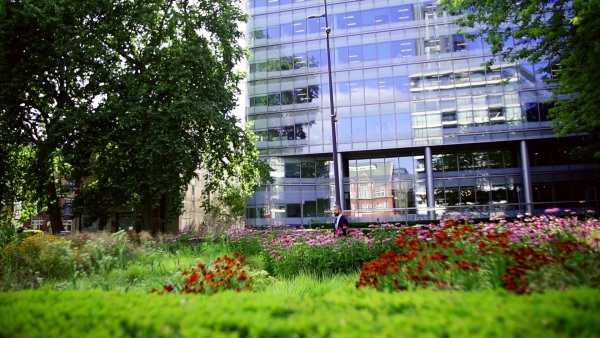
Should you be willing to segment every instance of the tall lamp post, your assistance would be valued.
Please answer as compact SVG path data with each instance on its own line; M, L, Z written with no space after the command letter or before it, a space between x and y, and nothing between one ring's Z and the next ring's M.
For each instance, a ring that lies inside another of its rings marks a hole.
M331 29L328 23L327 7L327 0L323 0L324 4L324 14L307 16L308 19L312 19L324 17L325 18L326 34L326 46L327 56L328 74L329 90L330 112L333 153L334 178L335 194L335 201L334 205L338 205L343 209L341 192L340 187L337 144L337 131L336 133L337 117L334 108L334 103L331 61L330 44L330 38Z

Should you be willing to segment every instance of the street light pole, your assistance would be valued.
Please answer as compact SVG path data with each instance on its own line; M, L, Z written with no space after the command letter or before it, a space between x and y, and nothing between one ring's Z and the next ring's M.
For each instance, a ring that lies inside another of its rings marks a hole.
M337 117L334 108L334 103L332 73L331 63L330 40L331 29L328 23L327 4L327 0L323 0L324 4L324 14L320 15L312 15L308 17L309 19L325 17L326 35L326 46L327 56L329 89L330 111L331 127L332 137L333 159L334 182L335 190L335 201L334 205L339 205L343 210L343 200L341 195L339 170L338 163L337 138Z

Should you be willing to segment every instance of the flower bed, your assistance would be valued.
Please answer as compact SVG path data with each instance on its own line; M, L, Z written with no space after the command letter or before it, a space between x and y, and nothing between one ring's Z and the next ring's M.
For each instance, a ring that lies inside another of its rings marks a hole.
M597 287L600 279L599 249L600 245L600 223L596 218L558 217L551 215L532 216L527 214L512 221L497 219L476 223L466 218L443 220L440 224L412 227L403 227L389 224L379 225L365 235L360 229L355 229L346 237L335 237L331 231L315 230L255 230L247 229L231 231L228 235L230 246L245 255L262 253L267 272L277 276L291 276L302 271L313 273L332 273L357 271L362 268L356 288L371 287L381 290L409 290L419 288L474 290L503 288L518 293L527 293L549 289L559 289L583 285Z

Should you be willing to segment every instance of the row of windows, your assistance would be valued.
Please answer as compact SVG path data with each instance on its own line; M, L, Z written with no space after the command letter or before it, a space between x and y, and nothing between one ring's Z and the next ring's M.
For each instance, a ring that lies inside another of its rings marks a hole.
M436 207L449 207L446 211L452 211L451 207L462 206L467 207L462 211L468 211L479 206L494 205L495 211L501 210L503 206L507 210L524 203L523 188L520 183L514 183L519 177L504 176L482 179L473 185L473 179L435 180L434 199ZM595 203L595 195L600 187L597 182L587 181L558 181L554 182L533 183L532 188L532 197L538 208L554 207L577 208L580 200ZM329 198L319 198L311 200L304 200L299 203L272 204L259 207L250 207L246 209L248 218L320 217L329 216L330 202ZM388 210L392 208L412 208L421 204L425 196L423 192L416 192L411 188L404 196L413 199L408 204L400 199L398 195L384 199L375 197L370 199L365 196L356 197L356 194L350 194L350 202L351 210L367 211L372 210Z
M348 175L353 182L357 182L363 187L365 179L369 184L369 197L371 191L375 191L375 197L387 196L383 190L388 188L389 179L415 179L414 173L421 173L425 171L425 158L421 155L392 158L378 158L363 160L348 160ZM455 151L432 155L432 172L466 172L476 170L518 168L520 155L518 149L485 149L487 150ZM555 140L545 140L529 141L529 159L531 167L554 165L585 164L594 162L590 156L579 156L577 145L587 142L584 140L570 138L559 142ZM331 160L297 160L287 159L286 163L281 164L281 177L292 178L330 178ZM449 184L457 186L456 181ZM307 189L315 189L310 185ZM384 193L378 195L377 191ZM505 183L503 181L493 183Z
M387 188L386 178L415 177L404 175L416 172L425 172L425 161L422 155L397 159L381 159L349 161L349 176L358 182L362 186L366 186L361 180L368 180L370 188L364 191L369 191L369 196L362 195L358 197L371 197L371 191L380 191L384 194L379 195L375 192L376 197L386 196L383 190ZM518 151L505 149L489 149L491 150L450 152L442 154L436 154L432 156L432 172L454 172L492 169L515 168L520 166L518 159ZM530 162L532 167L548 165L564 165L590 162L584 157L576 157L577 151L573 146L573 140L562 141L566 144L548 147L548 142L530 142L529 150ZM290 178L328 178L331 162L324 160L314 161L290 161L284 164L284 170L283 177Z
M433 97L444 96L452 96L456 91L456 96L465 96L471 94L468 88L478 88L477 93L490 92L514 91L518 89L519 85L524 88L534 88L538 83L541 87L548 78L543 71L545 64L541 63L536 65L522 64L515 66L505 65L501 68L495 68L485 71L480 65L483 59L479 58L470 58L419 64L386 66L345 71L339 70L332 73L334 83L346 84L351 83L352 86L375 87L375 82L400 83L404 85L408 85L413 96L424 96L420 92L429 93L436 93ZM299 74L288 76L252 80L248 82L249 91L251 96L261 93L276 92L280 89L300 88L306 93L308 84L321 87L319 84L328 84L328 78L327 74L318 73L309 75ZM319 89L328 90L328 85ZM429 75L414 75L425 73ZM438 94L439 90L443 94Z
M345 101L349 101L353 103L374 103L382 101L393 101L395 97L408 97L410 90L410 84L407 76L398 77L380 78L365 80L357 80L338 82L334 83L334 87L337 103L341 104ZM298 87L293 89L276 92L270 92L264 95L257 95L249 98L249 107L266 106L275 106L297 104L309 103L320 96L324 97L328 97L329 91L327 86L310 85L306 87Z
M381 61L387 63L394 58L398 58L446 53L483 50L483 46L480 40L472 41L466 41L461 34L432 38L406 39L341 47L332 48L333 65L339 66L351 64L358 65L363 62ZM284 71L296 69L313 68L327 65L328 60L326 48L296 53L292 56L284 56L263 61L251 62L249 66L249 73Z
M343 29L355 29L363 27L381 27L385 25L392 24L404 23L422 19L430 19L438 17L436 5L430 4L410 4L357 11L344 11L338 14L329 15L327 19L331 27L336 30ZM308 18L308 16L318 13L310 13L304 9L298 10L271 14L257 15L253 16L253 23L254 27L266 26L264 28L253 30L250 35L253 39L268 39L294 37L297 38L310 34L318 34L324 30L325 19L318 19ZM269 26L270 22L282 21L282 24Z
M322 161L318 160L314 162L285 163L285 177L290 178L329 178L329 161Z
M516 158L517 154L513 153L509 150L491 150L487 151L463 152L455 152L444 154L432 155L432 168L434 172L449 171L465 171L487 169L513 168L518 166ZM418 168L424 169L424 159L418 161Z
M492 93L488 94L476 95L471 96L451 97L445 97L432 100L417 101L413 102L413 112L415 113L431 111L436 111L452 109L461 109L482 106L480 107L511 105L519 103L519 97L517 93Z
M344 143L398 139L436 137L445 135L445 130L475 127L505 125L521 125L526 122L549 121L549 105L537 103L527 103L520 107L494 107L486 109L437 112L433 114L422 115L398 114L390 114L370 116L347 117L339 118L338 123L338 143ZM273 127L264 127L266 121L262 121L254 126L259 141L276 141L310 140L311 145L326 144L331 143L330 126L329 121L321 118L302 123L292 123L287 124L278 119L269 120ZM467 132L470 130L460 129L460 132Z
M326 214L331 215L330 210L330 201L327 197L326 199L308 200L303 203L297 203L275 204L262 207L248 207L246 210L246 214L247 218L272 218L280 218L293 217L297 218L304 217L321 217Z
M433 88L433 80L429 80L428 87L425 87L422 78L399 75L390 77L382 76L384 70L393 70L386 66L385 68L336 73L336 79L333 84L334 94L337 106L406 100L411 97L416 100L413 111L418 112L436 110L469 105L486 105L515 104L520 101L515 92L521 89L536 88L527 79L520 75L502 76L497 71L486 74L481 71L465 72L464 76L458 75L442 84L438 82L437 87ZM249 83L252 92L269 91L260 95L250 94L249 101L249 107L275 106L310 103L319 98L324 98L328 103L329 85L322 86L318 84L302 85L310 78L300 77L295 83L292 78L253 81ZM540 101L545 101L549 98L547 93L540 93ZM500 81L511 81L512 85L502 86ZM276 90L282 87L291 89L283 90ZM530 92L520 94L532 96ZM320 81L318 75L314 81ZM503 93L506 91L513 91L513 93ZM349 77L353 80L343 80ZM534 101L526 97L529 102Z

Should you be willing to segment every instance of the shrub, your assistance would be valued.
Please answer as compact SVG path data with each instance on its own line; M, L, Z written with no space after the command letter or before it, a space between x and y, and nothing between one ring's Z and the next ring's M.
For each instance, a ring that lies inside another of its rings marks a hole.
M52 235L36 234L26 238L21 241L14 241L5 246L1 253L0 259L0 263L4 268L1 270L4 290L8 288L12 289L36 287L44 280L57 280L72 277L75 271L75 256L74 252L71 248L69 242Z

